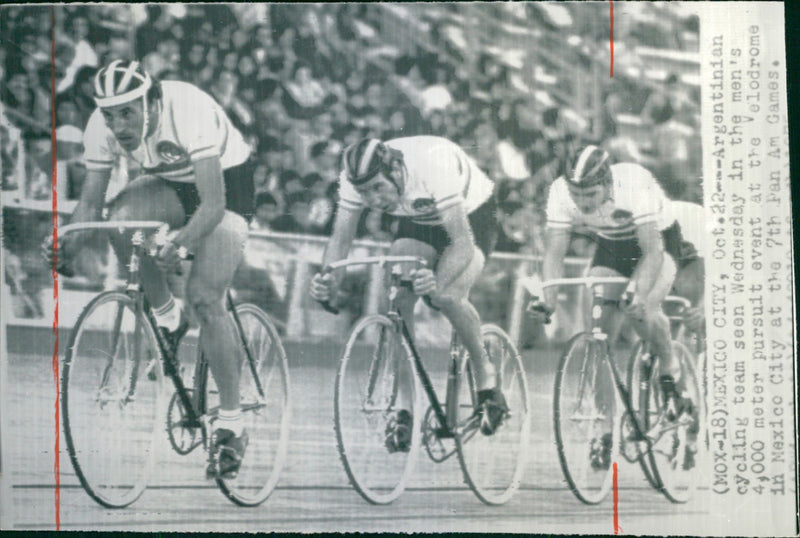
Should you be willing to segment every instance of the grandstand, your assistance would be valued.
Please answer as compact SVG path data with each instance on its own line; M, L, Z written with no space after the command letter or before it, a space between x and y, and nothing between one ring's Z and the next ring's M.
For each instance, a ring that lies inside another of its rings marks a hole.
M38 257L38 246L51 225L51 127L57 128L58 209L68 215L78 196L84 172L76 130L83 128L93 108L89 83L97 66L116 58L140 58L153 76L191 81L213 95L247 137L258 160L256 178L262 201L273 204L256 218L247 266L239 277L239 293L260 298L293 336L335 330L335 323L308 301L303 292L314 261L319 257L334 214L338 154L343 146L363 136L391 137L436 133L464 146L497 183L503 229L500 250L474 294L491 319L520 328L517 302L504 312L491 305L497 294L522 297L512 287L513 275L533 271L541 242L543 201L549 184L557 175L565 146L583 141L602 141L617 157L637 160L650 168L673 197L700 201L698 18L682 9L647 3L616 5L614 75L610 77L608 4L540 3L430 3L426 4L112 5L12 6L1 9L0 83L0 128L2 138L3 261L12 303L13 318L49 324L50 273ZM61 282L64 292L77 306L109 277L115 266L105 250L88 248L81 276ZM361 225L362 250L378 251L391 228L391 219L366 217ZM351 317L373 307L375 286L354 276ZM111 195L136 173L120 161ZM51 125L51 77L55 74L55 126ZM572 254L586 255L586 245L576 240ZM62 310L62 325L69 326L71 314ZM55 62L51 65L51 36L55 37Z

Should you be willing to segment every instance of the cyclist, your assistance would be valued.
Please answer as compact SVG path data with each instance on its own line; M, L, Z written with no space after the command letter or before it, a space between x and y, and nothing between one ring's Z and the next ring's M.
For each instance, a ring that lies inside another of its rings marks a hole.
M90 117L84 135L87 178L70 222L99 221L114 163L122 156L139 166L141 175L127 185L107 206L109 220L153 220L165 222L178 232L152 257L143 259L140 267L147 299L169 348L167 360L174 360L180 340L187 330L188 322L169 289L165 274L175 270L187 250L195 254L186 285L186 298L200 324L200 347L208 360L220 393L221 406L213 441L218 452L218 475L227 478L237 475L247 444L247 434L243 429L239 398L240 357L233 321L225 307L225 293L243 256L254 192L249 147L221 108L210 96L191 84L177 81L157 81L141 68L139 62L115 60L99 71L93 82L96 109ZM77 249L73 240L60 244L59 266L66 271ZM113 246L124 260L126 247L120 242Z
M595 234L597 238L597 245L588 275L600 277L622 276L631 278L635 291L631 303L624 307L638 334L651 344L651 354L660 358L659 384L667 406L669 419L676 420L682 412L692 412L692 403L684 395L684 386L679 363L673 359L668 321L660 305L674 283L677 261L689 262L680 256L681 234L679 224L662 214L667 198L653 176L644 168L634 163L622 163L611 165L608 153L596 146L590 145L579 151L565 174L551 185L547 205L546 245L543 266L544 281L563 277L563 261L568 249L572 232ZM610 465L611 434L607 433L592 442L590 456L593 467L606 468ZM533 307L549 317L555 310L558 294L556 286L545 290L543 301ZM620 299L625 291L625 284L604 286L605 299ZM601 322L609 335L616 321L616 312L605 309Z
M480 273L497 237L497 226L493 183L461 148L449 140L432 136L415 136L382 141L372 138L362 139L343 151L343 169L340 175L340 199L332 236L323 255L323 265L345 258L355 236L360 216L364 209L371 208L399 217L398 229L390 249L390 255L416 255L428 260L427 268L406 270L403 277L412 281L413 291L404 289L398 294L397 303L413 337L413 309L419 295L427 295L431 304L448 318L468 350L478 389L478 407L483 435L491 435L501 423L507 411L505 399L497 384L496 370L482 344L479 315L468 299L469 291ZM388 450L408 450L412 418L407 410L401 408L390 423L387 439ZM343 275L341 271L313 276L310 292L314 299L324 302L334 299Z

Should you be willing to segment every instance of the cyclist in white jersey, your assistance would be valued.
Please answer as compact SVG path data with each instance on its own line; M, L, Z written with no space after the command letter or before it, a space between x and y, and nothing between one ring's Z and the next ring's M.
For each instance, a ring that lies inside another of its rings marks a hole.
M98 107L91 115L84 134L87 177L71 223L100 220L113 165L121 155L139 166L141 175L126 186L107 208L109 220L152 220L165 222L177 231L153 259L145 257L140 265L146 296L173 357L189 323L175 302L164 274L175 270L186 250L195 255L186 286L186 297L201 327L200 343L220 392L221 407L214 438L218 453L218 473L224 477L236 476L248 441L242 425L239 397L240 355L232 319L225 305L225 293L242 258L247 234L247 220L252 215L253 185L250 149L217 102L192 84L175 81L160 82L150 77L137 63L116 60L99 71L94 81L94 97ZM76 251L74 241L60 243L60 267L69 272L69 261ZM115 244L116 251L125 259L125 245Z
M659 382L674 420L683 412L691 412L691 402L684 397L679 363L673 359L669 323L662 310L662 302L673 285L682 240L679 227L662 212L667 198L653 176L645 168L633 163L610 164L610 156L598 147L591 145L580 151L566 175L559 178L551 185L547 205L546 247L542 272L544 281L563 277L563 261L569 246L571 233L588 233L595 236L597 245L589 272L590 276L629 276L635 285L632 303L626 309L635 329L644 340L650 343L653 354L659 357L660 373ZM611 434L606 434L608 439L594 440L591 455L593 465L608 466ZM552 287L545 290L543 302L533 308L552 314L557 304L558 288ZM626 285L606 285L604 291L607 299L621 299ZM615 311L605 311L602 322L608 335L614 332Z
M490 436L499 425L506 410L505 399L497 386L496 371L482 346L479 315L468 299L469 291L480 273L497 237L496 209L493 192L494 184L459 146L446 139L430 136L417 136L390 140L364 139L345 149L343 156L343 170L340 176L340 199L334 229L323 258L324 265L347 257L362 211L368 207L400 217L398 231L390 249L391 255L418 255L428 260L428 268L408 271L405 276L413 282L413 292L404 289L398 297L398 306L405 319L411 323L415 303L419 295L427 295L432 304L448 318L469 352L479 389L478 399L483 433ZM334 299L342 274L333 273L327 275L317 274L313 279L310 291L313 298L322 302ZM400 428L410 428L412 418L406 410L400 410L395 421ZM408 450L407 445L389 449Z

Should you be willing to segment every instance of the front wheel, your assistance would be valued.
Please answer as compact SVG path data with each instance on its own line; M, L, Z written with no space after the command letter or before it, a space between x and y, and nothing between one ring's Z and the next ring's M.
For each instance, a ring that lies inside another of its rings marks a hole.
M85 491L98 503L109 508L121 508L133 503L144 492L153 467L157 433L155 427L160 401L162 372L159 348L152 328L133 299L124 293L111 291L100 294L88 304L81 314L71 334L63 369L61 384L65 440L72 465ZM155 380L148 379L148 371L155 373Z
M491 505L505 504L520 487L528 453L528 441L530 429L530 414L527 377L521 358L516 348L506 333L496 325L483 325L482 330L483 344L497 372L498 385L506 400L508 412L496 431L490 435L484 435L479 429L481 418L474 413L477 403L477 389L471 370L467 365L465 351L461 369L458 404L459 416L456 431L456 443L459 459L466 482L482 502Z
M396 499L404 490L412 472L420 447L421 410L418 404L413 362L396 324L384 315L372 315L363 319L353 328L342 352L335 385L335 427L338 452L351 484L364 499L373 504L387 504ZM407 426L402 440L396 434L398 416L407 411Z
M560 464L565 478L571 490L579 500L587 504L597 504L606 497L612 486L612 461L619 443L619 433L614 382L605 341L597 340L588 333L581 333L572 338L560 360L555 380L554 405L554 429Z
M217 478L218 487L231 501L241 506L253 507L263 503L275 489L286 459L289 440L290 414L290 381L286 354L276 328L268 316L257 306L250 304L236 305L237 331L240 341L246 345L240 347L240 398L244 427L249 439L241 466L236 478L227 479ZM208 414L212 417L218 413L218 392L210 376L207 383Z

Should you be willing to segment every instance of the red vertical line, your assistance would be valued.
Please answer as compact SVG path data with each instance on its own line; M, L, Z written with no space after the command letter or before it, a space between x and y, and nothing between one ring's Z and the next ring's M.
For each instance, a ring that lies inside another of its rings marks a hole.
M57 260L58 244L57 178L56 110L55 101L56 89L55 28L55 8L51 6L51 137L52 171L52 224L53 232L52 241L54 254L52 264L54 307L53 327L54 337L54 349L52 359L52 367L56 391L56 396L54 409L55 423L54 467L55 487L55 529L60 531L60 391L59 360L59 326L58 317L59 313Z
M609 0L610 14L610 77L613 77L614 71L614 15L613 0Z
M619 523L618 502L618 469L617 462L613 462L612 480L613 498L613 520L614 534L618 535L620 531Z

